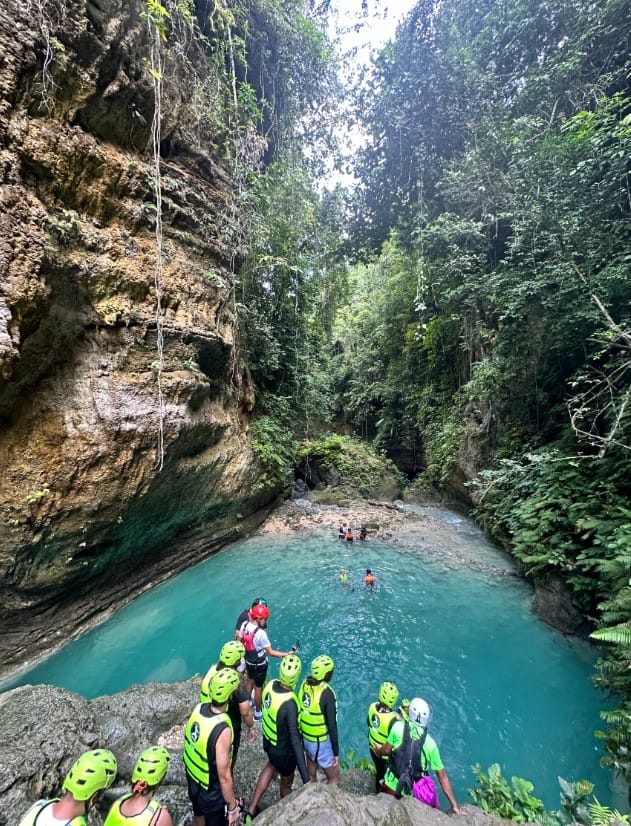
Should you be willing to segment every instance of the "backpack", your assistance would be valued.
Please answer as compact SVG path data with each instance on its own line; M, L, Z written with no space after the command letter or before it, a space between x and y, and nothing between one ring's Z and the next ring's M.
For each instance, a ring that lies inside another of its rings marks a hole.
M427 766L423 766L423 749L427 734L427 729L424 729L421 738L417 740L410 737L410 727L408 722L404 721L403 741L401 745L403 761L408 756L407 763L402 764L400 773L398 775L398 781L396 790L399 795L408 796L412 794L414 785L420 778L427 774Z

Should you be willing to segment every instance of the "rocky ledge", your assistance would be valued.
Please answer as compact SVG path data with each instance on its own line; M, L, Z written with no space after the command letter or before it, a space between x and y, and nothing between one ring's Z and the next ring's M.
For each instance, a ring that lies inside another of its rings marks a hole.
M65 774L80 752L100 746L111 749L117 756L119 768L117 784L106 793L90 817L91 826L100 826L113 799L128 790L127 782L138 753L149 745L159 743L170 750L172 759L158 798L170 809L175 826L188 826L191 816L181 755L183 726L198 696L200 680L196 679L172 684L153 683L132 687L121 693L88 701L76 694L51 686L24 686L0 695L0 826L15 824L34 800L58 793ZM386 795L374 796L372 775L356 770L343 773L340 788L331 788L322 783L300 787L280 802L278 785L273 783L263 799L256 826L287 826L298 823L314 826L356 826L366 824L389 826L440 826L447 823L448 815L411 800L398 801ZM251 746L244 737L235 768L235 791L247 800L252 792L260 769L265 761L260 732ZM476 807L467 805L457 819L460 826L495 826L508 822L491 817Z

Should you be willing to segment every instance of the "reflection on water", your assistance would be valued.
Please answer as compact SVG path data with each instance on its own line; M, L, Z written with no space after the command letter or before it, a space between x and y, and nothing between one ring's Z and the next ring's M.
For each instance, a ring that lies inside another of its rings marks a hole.
M499 762L505 775L527 777L550 809L559 806L558 774L570 780L591 779L601 802L613 801L610 775L599 768L599 750L592 732L599 727L599 707L603 700L590 683L594 655L587 644L566 639L540 623L531 613L529 588L516 578L496 573L512 565L469 521L435 508L432 517L443 518L448 542L463 558L472 559L472 567L455 568L429 552L388 547L373 541L350 545L327 533L302 538L265 536L251 539L224 551L139 598L98 627L19 678L16 684L51 682L90 697L116 692L136 682L173 681L204 673L225 641L232 638L236 615L256 596L266 596L271 608L269 633L273 648L287 650L299 637L304 664L325 651L337 662L333 682L338 697L342 755L352 747L358 755L368 756L365 716L382 680L394 680L403 696L422 696L435 708L432 729L459 800L467 801L466 789L473 784L470 764ZM349 571L355 589L342 588L337 575L342 566ZM373 593L362 585L367 566L378 576ZM278 660L272 660L271 675L278 675Z

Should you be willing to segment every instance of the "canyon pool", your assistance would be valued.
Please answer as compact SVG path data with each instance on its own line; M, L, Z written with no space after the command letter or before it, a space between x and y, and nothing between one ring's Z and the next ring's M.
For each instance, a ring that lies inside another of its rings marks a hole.
M345 543L330 531L301 535L260 535L236 544L140 596L113 616L0 688L31 683L52 683L91 697L118 692L134 683L181 680L206 671L225 641L232 638L237 614L258 595L267 598L271 612L268 630L273 649L287 650L298 638L304 667L321 652L333 656L336 666L332 684L337 692L341 758L351 762L367 756L366 712L383 680L395 681L402 697L422 696L434 707L431 728L459 802L468 802L467 789L475 784L470 765L499 763L506 778L516 775L531 780L547 808L559 807L558 775L568 780L589 779L595 784L594 792L602 803L620 806L611 774L599 767L600 749L593 731L600 727L599 710L606 701L590 682L596 654L586 642L565 637L541 623L531 611L531 589L517 577L507 556L491 545L471 522L446 510L417 508L440 521L447 540L468 562L457 565L431 548L400 548L376 541ZM366 567L376 574L376 586L370 591L362 584ZM339 569L348 570L354 589L341 587ZM269 674L277 676L279 659L272 659Z

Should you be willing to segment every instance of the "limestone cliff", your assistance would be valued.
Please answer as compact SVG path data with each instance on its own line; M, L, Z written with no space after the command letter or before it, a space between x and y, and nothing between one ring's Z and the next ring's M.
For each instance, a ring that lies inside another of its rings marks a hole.
M155 169L151 132L154 104L149 58L150 33L143 12L146 4L132 0L8 0L0 5L0 586L1 659L5 670L67 637L116 604L237 537L278 492L259 488L248 423L255 396L247 367L239 353L239 332L232 301L234 199L231 180L222 165L224 133L209 114L213 101L185 82L164 84L161 153L163 248L160 296L164 362L158 389ZM187 65L204 58L188 45ZM160 470L160 421L164 438L164 464Z

